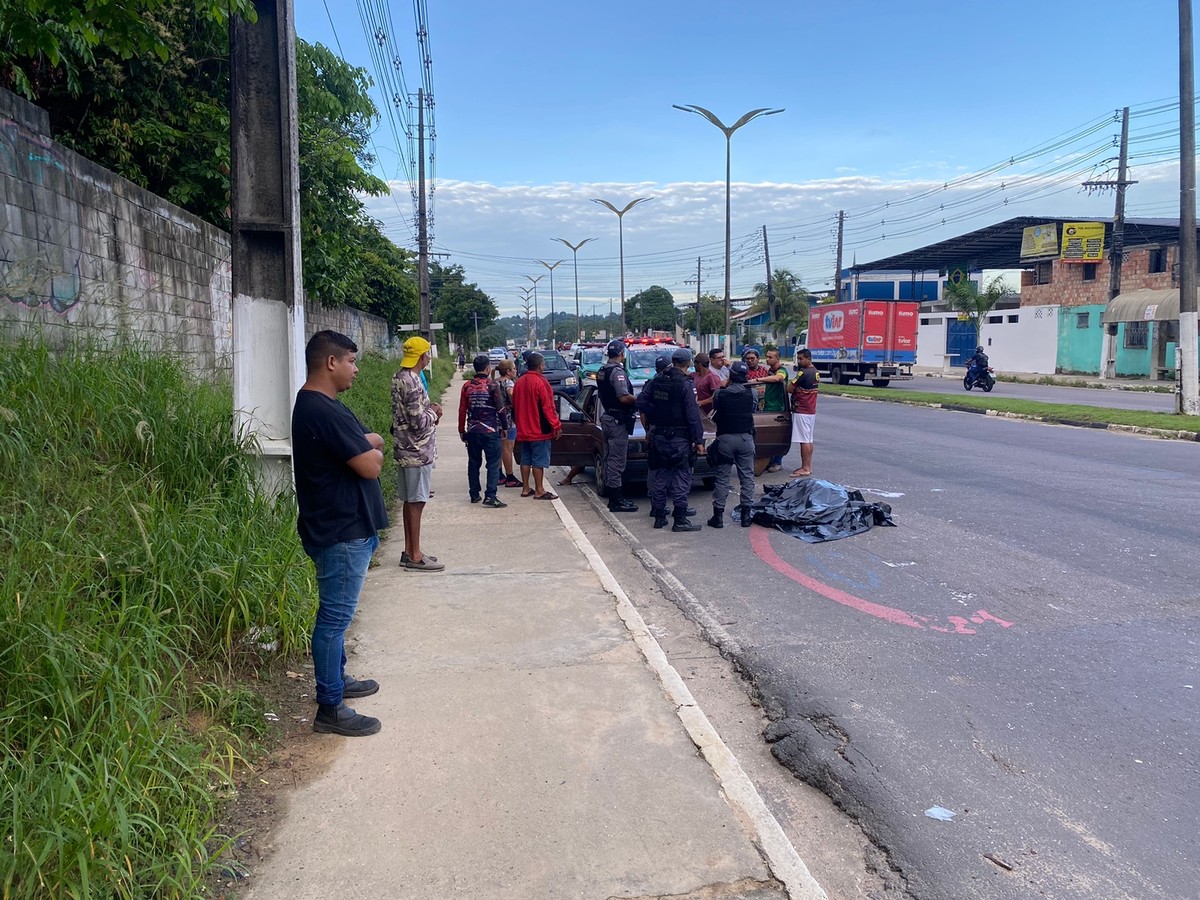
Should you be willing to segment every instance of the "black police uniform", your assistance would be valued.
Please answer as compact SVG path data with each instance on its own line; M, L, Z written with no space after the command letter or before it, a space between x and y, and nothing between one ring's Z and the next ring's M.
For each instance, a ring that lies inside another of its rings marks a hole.
M719 389L714 396L712 417L717 427L717 438L709 452L715 475L713 498L713 515L707 524L717 528L723 527L723 516L729 492L731 468L736 467L740 486L739 506L744 527L750 525L750 508L754 501L755 426L753 416L757 400L755 392L746 384L744 374L739 382L732 376L729 384Z
M635 416L634 405L621 403L620 397L632 394L623 362L611 358L597 373L597 390L602 407L601 426L604 437L604 453L598 479L604 486L611 511L637 512L637 506L622 497L623 473L627 463L628 440L634 429Z
M646 412L652 426L649 449L651 468L655 469L651 493L652 506L655 514L655 528L667 525L666 512L668 498L672 502L675 520L673 530L682 531L698 530L700 526L692 525L687 518L689 493L691 488L693 446L703 442L703 429L693 383L679 367L672 365L652 381Z

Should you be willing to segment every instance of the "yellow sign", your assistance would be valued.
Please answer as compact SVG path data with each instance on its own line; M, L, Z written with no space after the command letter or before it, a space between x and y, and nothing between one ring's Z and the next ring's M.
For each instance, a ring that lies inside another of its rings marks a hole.
M1062 236L1060 260L1064 263L1096 263L1103 259L1105 228L1105 222L1089 222L1087 223L1064 223Z
M1058 254L1059 250L1057 227L1055 223L1040 225L1030 226L1023 229L1020 257L1023 259L1045 257L1052 257Z

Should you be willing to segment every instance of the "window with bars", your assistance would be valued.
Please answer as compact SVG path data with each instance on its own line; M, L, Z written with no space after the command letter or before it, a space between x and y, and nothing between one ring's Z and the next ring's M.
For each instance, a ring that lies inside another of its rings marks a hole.
M1145 349L1148 345L1148 323L1144 321L1138 322L1127 322L1124 326L1124 333L1123 346L1127 349Z

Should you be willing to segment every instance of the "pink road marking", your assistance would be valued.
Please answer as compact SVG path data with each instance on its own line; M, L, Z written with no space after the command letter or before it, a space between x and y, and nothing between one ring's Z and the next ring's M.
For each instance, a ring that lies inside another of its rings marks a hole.
M824 583L802 572L780 558L770 543L771 530L764 527L754 527L749 535L751 547L756 556L776 571L819 595L856 610L892 623L921 630L927 629L944 633L975 634L976 630L967 623L981 624L985 621L992 621L1006 629L1015 624L995 617L983 610L968 618L957 616L947 617L953 628L932 624L929 617L912 615L907 612L858 597Z

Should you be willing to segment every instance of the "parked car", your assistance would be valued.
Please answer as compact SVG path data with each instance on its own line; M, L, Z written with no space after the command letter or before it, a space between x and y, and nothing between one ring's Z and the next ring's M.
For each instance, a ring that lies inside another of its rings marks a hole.
M673 342L658 341L651 343L633 343L628 346L626 352L626 369L631 386L636 390L656 375L655 362L659 357L664 355L669 356L680 347ZM695 371L690 366L688 371Z
M536 351L541 353L545 360L543 374L550 383L555 394L570 397L575 397L579 389L579 378L559 352L551 350ZM517 369L518 375L524 374L526 370L525 359L523 355L517 357Z
M558 396L558 411L562 426L562 436L551 444L551 464L568 467L578 465L596 468L600 467L604 446L604 437L600 422L601 409L596 384L590 380L581 387L576 398ZM756 435L755 474L763 474L773 455L785 455L790 448L791 432L790 413L754 412ZM644 484L648 475L646 435L639 418L629 442L625 481ZM711 489L714 474L705 457L698 457L692 478ZM703 417L706 447L715 439L716 427L709 417Z
M576 372L581 384L585 383L589 378L594 380L596 372L605 364L607 357L605 346L593 347L580 346L575 352L572 365Z

